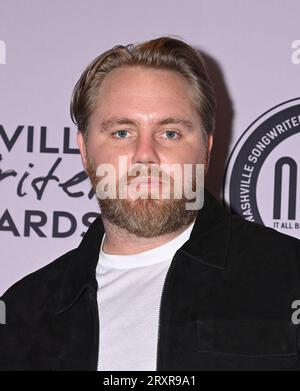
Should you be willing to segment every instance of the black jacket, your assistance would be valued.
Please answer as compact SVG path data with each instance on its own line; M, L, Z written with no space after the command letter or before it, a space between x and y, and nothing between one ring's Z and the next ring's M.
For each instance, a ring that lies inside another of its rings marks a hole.
M240 370L244 369L281 370L300 369L299 351L300 347L299 327L292 322L292 301L300 299L300 241L271 229L230 214L206 190L204 206L199 212L189 240L175 253L166 277L163 289L160 309L157 360L157 370ZM100 214L89 228L79 246L42 268L28 275L10 287L1 298L6 304L7 317L6 324L0 325L0 370L97 370L99 334L99 319L97 301L97 284L95 272L104 229Z

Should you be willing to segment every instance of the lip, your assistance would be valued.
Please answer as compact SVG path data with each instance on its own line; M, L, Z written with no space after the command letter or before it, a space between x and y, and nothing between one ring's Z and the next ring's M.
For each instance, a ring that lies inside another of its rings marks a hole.
M142 183L153 184L161 184L164 182L156 180L151 180L151 178L147 178L149 179L145 179L139 180L141 179L135 179L130 182L136 184Z

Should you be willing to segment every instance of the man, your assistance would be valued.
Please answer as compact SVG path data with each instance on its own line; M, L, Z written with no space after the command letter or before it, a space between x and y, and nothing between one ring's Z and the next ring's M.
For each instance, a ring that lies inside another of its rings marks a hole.
M71 115L78 128L78 142L84 167L92 182L102 213L92 224L78 247L21 280L8 289L2 297L7 309L7 321L0 329L0 369L96 370L168 370L299 369L299 329L292 319L294 301L300 298L300 282L299 273L300 251L299 241L276 231L231 215L205 189L204 204L186 206L204 189L198 177L207 172L213 140L215 116L215 95L202 58L192 47L177 39L162 37L138 45L117 46L99 56L88 66L75 86L71 104ZM169 164L204 168L200 173L185 174L186 184L193 186L190 193L176 197L177 191L182 190L184 179L165 168ZM106 176L102 169L105 164L114 169ZM125 187L132 190L123 199L120 195ZM171 185L169 197L164 196L168 180ZM155 167L164 167L158 175L150 170ZM158 195L156 199L147 197L154 189ZM132 175L137 167L143 175ZM117 177L116 192L112 188Z

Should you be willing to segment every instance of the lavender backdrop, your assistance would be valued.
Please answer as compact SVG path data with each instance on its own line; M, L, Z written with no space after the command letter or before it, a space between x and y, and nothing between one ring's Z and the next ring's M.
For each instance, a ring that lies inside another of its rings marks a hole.
M300 4L298 0L266 0L255 2L248 0L227 0L147 1L129 0L124 1L76 0L59 1L33 0L1 0L0 5L0 237L1 244L0 267L0 295L13 283L29 273L40 268L79 244L82 234L98 212L96 198L89 199L90 183L76 174L82 172L81 160L76 151L76 130L69 117L69 101L74 84L87 64L101 52L117 44L128 44L167 34L178 35L205 54L218 96L218 111L217 130L210 176L207 185L218 198L223 199L223 181L226 164L240 137L255 120L274 107L300 96L300 33L299 24ZM281 231L300 238L300 230L297 225L300 221L300 205L297 201L300 193L300 146L299 127L295 118L290 134L269 152L261 169L253 192L257 197L258 208L265 224L272 226L274 166L280 157L290 157L299 167L292 177L285 166L283 172L282 219L286 225L278 226ZM266 114L269 130L275 114L286 108L293 108L293 117L300 115L299 100L294 100ZM225 190L229 195L231 169L246 138L256 130L254 125L236 148L228 169ZM288 219L287 203L288 191L291 181L297 188L293 200L296 206L296 215ZM43 224L28 230L29 220ZM57 238L56 228L65 235ZM42 178L48 175L48 181Z

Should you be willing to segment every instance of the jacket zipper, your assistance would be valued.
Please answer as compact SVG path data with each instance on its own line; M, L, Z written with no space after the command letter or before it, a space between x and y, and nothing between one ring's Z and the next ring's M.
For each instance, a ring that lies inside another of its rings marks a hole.
M157 344L156 363L156 371L158 371L160 352L160 329L161 313L162 305L165 299L165 294L164 296L165 290L165 288L168 276L171 269L177 256L177 252L176 252L167 271L165 279L163 285L159 310L158 329L158 339Z
M96 304L97 320L97 337L98 335L97 342L97 362L96 371L98 371L99 361L99 354L100 346L99 348L100 342L100 321L98 308L97 295L96 293Z
M95 370L97 371L98 370L99 362L99 354L100 330L100 320L98 308L97 295L97 289L95 292L93 288L92 295L92 296L94 303L94 313L96 336L96 341L95 341L97 348L97 353L96 366Z

